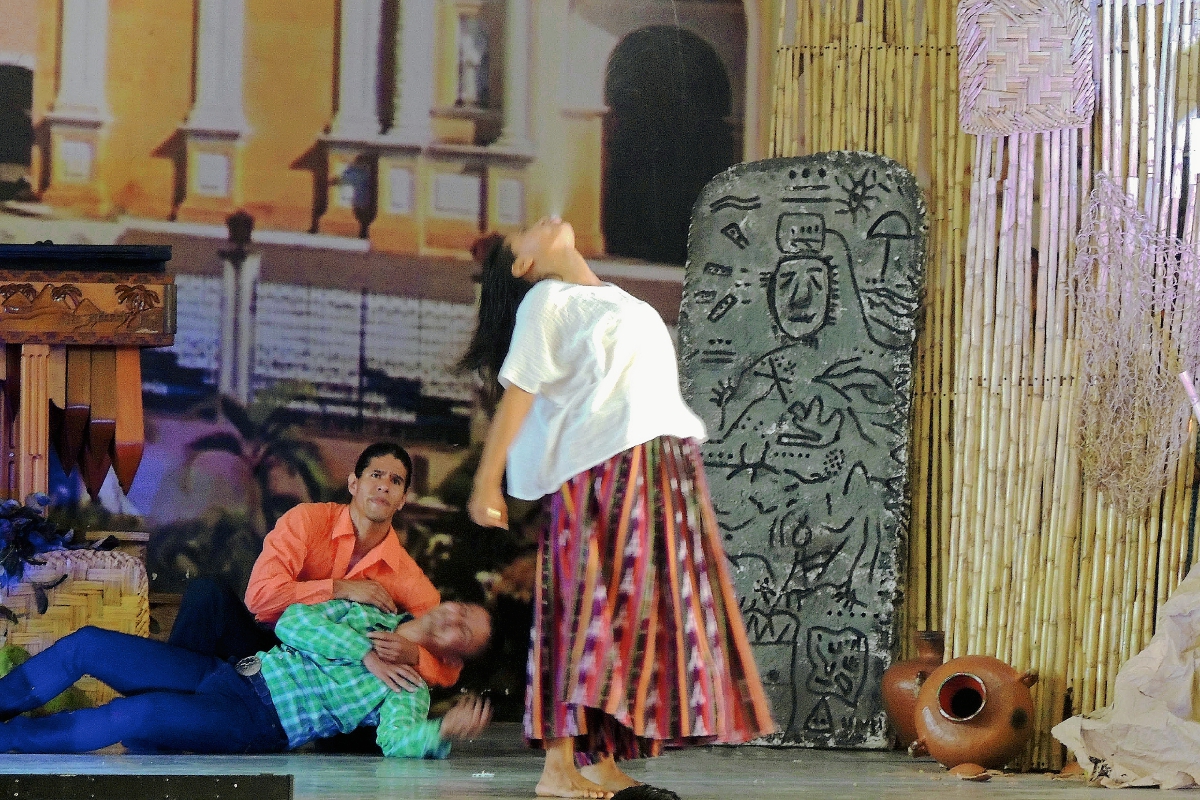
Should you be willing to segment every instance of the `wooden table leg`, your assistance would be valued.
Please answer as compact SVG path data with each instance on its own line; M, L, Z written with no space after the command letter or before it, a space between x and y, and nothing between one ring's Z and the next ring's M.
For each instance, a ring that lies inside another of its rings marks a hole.
M113 447L113 466L122 489L127 495L130 490L133 480L143 455L145 434L142 401L142 386L140 364L140 347L117 347L116 352L116 383L117 392L116 431Z
M19 449L17 483L17 499L22 500L32 492L48 492L49 405L49 368L50 346L38 344L26 344L21 346L20 375L20 397L18 409L18 443Z

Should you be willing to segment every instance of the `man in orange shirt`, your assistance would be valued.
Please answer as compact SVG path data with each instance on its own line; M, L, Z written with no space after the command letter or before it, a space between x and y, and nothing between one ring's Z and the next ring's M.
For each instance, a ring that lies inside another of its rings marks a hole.
M382 441L365 448L347 481L352 503L302 503L284 514L264 540L263 550L253 566L244 604L214 581L194 580L187 588L169 643L197 652L235 660L279 644L271 629L283 611L293 603L313 604L333 599L344 599L369 604L389 612L406 611L418 616L440 603L439 592L402 547L391 525L392 516L404 506L412 464L409 454L400 445ZM385 631L370 634L376 651L384 661L412 664L429 684L449 686L457 680L462 664L440 660L398 634Z

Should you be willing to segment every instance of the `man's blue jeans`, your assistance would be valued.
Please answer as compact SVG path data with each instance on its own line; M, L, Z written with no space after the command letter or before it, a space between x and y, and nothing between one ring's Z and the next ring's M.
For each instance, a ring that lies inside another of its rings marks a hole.
M287 749L287 739L274 708L260 698L253 684L226 662L156 641L87 626L69 635L0 678L0 719L14 717L0 726L0 752L57 753L87 752L120 742L133 751L179 750L203 753L281 752ZM99 707L32 718L13 716L39 707L87 673L125 696Z
M226 587L210 579L196 577L187 584L169 639L170 644L204 655L214 655L222 659L238 660L281 644L270 627L258 623L239 597Z

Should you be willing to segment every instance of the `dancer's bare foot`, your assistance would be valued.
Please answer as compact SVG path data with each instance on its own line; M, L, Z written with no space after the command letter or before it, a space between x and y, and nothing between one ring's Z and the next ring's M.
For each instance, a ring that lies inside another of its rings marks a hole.
M594 764L581 768L580 772L583 777L613 792L641 784L620 769L611 755Z
M584 777L576 767L574 760L574 745L570 737L547 741L545 763L542 775L535 789L536 796L545 797L580 798L591 798L595 800L604 800L611 797L614 792Z
M579 798L593 798L597 800L604 800L612 797L613 792L584 778L580 773L576 772L574 776L549 776L544 773L535 788L535 794L540 797Z

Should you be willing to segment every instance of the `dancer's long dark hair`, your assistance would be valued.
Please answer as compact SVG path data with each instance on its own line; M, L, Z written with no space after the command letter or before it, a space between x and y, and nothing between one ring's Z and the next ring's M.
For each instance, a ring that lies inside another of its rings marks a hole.
M465 372L477 372L483 381L484 399L490 404L497 400L502 391L498 381L498 374L510 347L518 306L532 285L511 274L516 255L501 235L493 233L478 239L472 247L472 254L482 267L480 300L477 327L466 351L458 362L458 370Z

